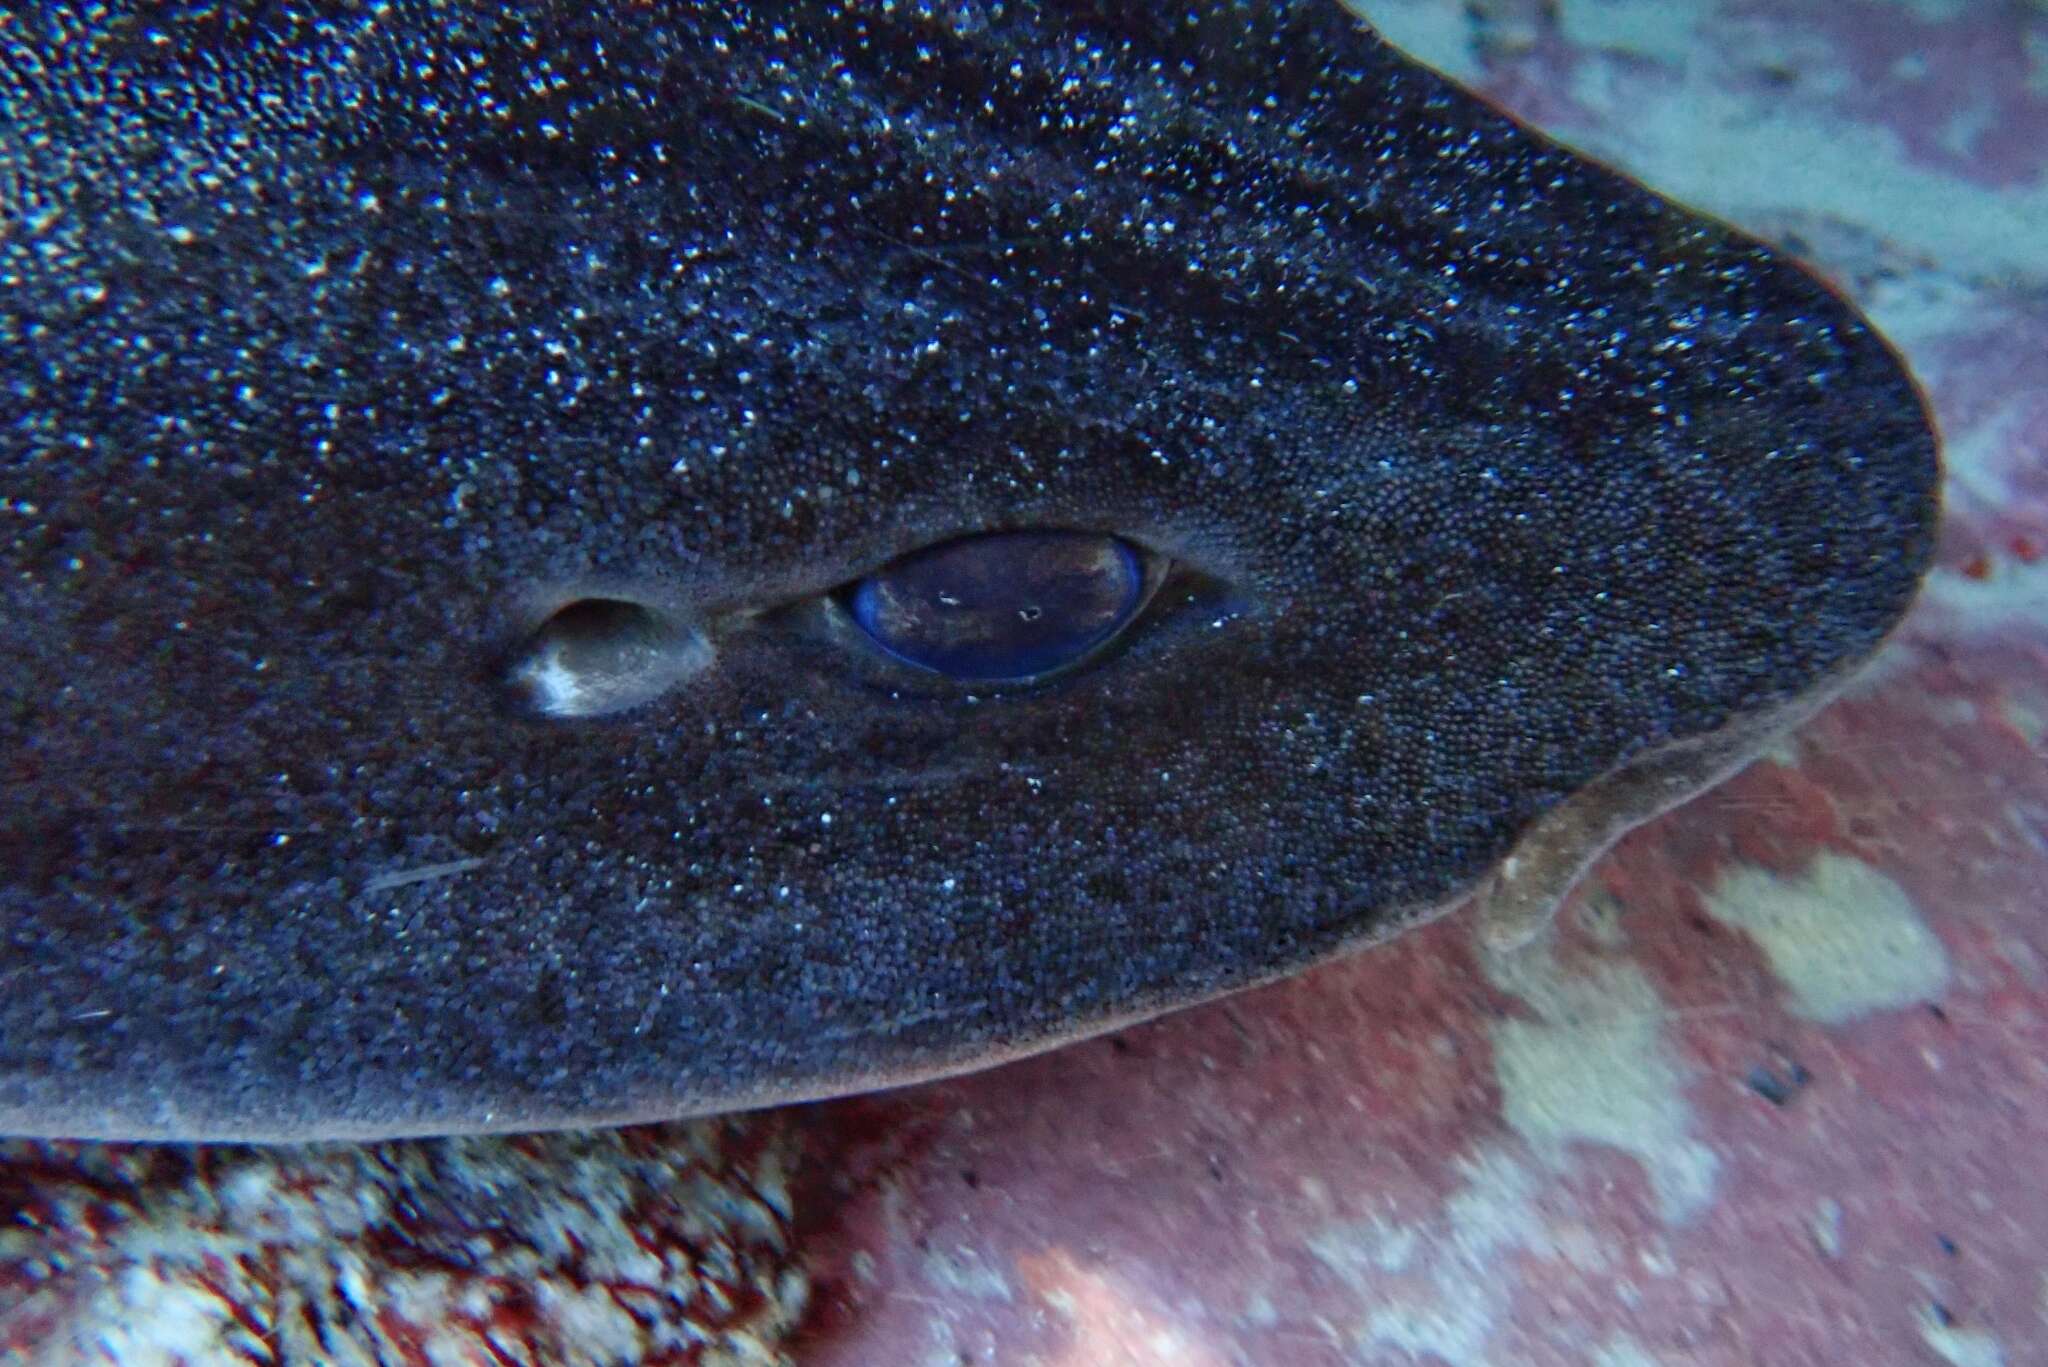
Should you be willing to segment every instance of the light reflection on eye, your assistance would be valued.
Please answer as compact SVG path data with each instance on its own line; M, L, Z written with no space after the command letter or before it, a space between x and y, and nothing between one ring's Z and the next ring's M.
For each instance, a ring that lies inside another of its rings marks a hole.
M850 616L880 648L906 663L960 680L999 682L1029 679L1071 665L1116 635L1132 618L1144 598L1145 568L1138 550L1116 537L1093 533L1047 530L994 533L963 538L908 555L854 584L845 594Z

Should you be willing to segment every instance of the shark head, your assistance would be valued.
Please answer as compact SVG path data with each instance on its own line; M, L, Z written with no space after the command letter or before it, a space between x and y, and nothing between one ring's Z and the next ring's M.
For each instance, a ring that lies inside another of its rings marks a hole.
M1255 983L1379 940L1478 893L1498 938L1526 933L1615 834L1708 784L1826 696L1898 621L1930 556L1938 469L1927 414L1898 360L1844 302L1782 256L1537 137L1397 55L1334 5L483 5L451 0L375 9L41 11L0 69L0 170L13 226L0 240L0 1132L136 1138L356 1137L623 1122L832 1094L982 1065Z

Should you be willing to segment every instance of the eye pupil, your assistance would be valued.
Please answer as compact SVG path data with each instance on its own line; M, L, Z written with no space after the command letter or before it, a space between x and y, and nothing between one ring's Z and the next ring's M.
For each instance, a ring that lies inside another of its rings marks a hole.
M1029 678L1071 664L1114 635L1137 610L1143 589L1144 565L1134 547L1114 536L1068 531L1028 531L967 537L915 553L856 583L848 597L851 616L885 651L911 664L956 678L991 682Z

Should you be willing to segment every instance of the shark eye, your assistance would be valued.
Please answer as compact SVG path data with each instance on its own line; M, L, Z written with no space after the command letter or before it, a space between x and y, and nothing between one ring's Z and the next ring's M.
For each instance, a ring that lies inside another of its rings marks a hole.
M845 605L854 622L885 652L909 664L960 680L998 682L1031 679L1073 664L1117 635L1144 603L1146 565L1136 547L1114 536L1072 531L1019 531L970 536L913 553L854 583L845 592Z

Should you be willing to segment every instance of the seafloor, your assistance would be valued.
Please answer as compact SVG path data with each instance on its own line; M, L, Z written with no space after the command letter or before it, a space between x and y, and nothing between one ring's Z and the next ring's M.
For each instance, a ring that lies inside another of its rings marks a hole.
M774 1116L592 1136L261 1152L12 1144L0 1176L0 1356L37 1361L543 1362L795 1358L825 1364L1593 1364L1597 1367L2048 1363L2048 296L2048 7L2035 0L1364 0L1392 38L1551 132L1805 255L1862 303L1903 350L1932 396L1947 440L1949 517L1938 569L1905 631L1848 696L1722 789L1636 834L1588 880L1552 942L1514 958L1488 958L1460 918L1274 988L969 1079Z

